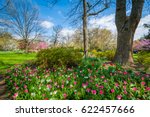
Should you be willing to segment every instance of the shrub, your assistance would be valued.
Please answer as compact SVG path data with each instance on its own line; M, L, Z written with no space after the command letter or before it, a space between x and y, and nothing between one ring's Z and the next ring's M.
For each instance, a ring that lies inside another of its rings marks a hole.
M115 53L115 51L113 50L109 50L102 52L98 52L95 50L93 50L92 53L95 57L100 58L106 58L108 60L112 61L114 57Z
M138 53L137 62L138 62L146 66L150 66L150 52L146 51L142 51Z
M64 48L56 48L46 49L42 50L37 53L37 61L36 63L41 66L48 67L52 67L62 65L69 67L78 65L81 61L82 57L82 54L76 50L72 48L66 48L62 47Z

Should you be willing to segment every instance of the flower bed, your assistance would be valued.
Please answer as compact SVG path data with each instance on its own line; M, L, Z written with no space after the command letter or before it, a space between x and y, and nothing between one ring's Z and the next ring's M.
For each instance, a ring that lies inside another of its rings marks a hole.
M127 71L121 68L121 66L112 64L113 63L105 64L104 64L100 66L92 63L93 64L84 65L80 66L77 68L66 68L68 69L61 67L62 68L48 69L34 68L34 69L27 66L26 65L20 66L8 71L6 75L6 82L8 86L9 90L11 90L12 95L14 99L27 100L27 99L34 100L52 99L56 99L60 100L64 99L75 100L118 100L124 99L122 100L135 99L150 99L150 75L147 74L135 73L131 70L127 70Z

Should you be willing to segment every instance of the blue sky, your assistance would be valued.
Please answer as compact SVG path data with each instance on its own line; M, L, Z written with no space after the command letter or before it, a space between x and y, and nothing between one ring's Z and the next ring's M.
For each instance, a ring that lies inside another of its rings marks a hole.
M49 7L49 5L46 1L48 0L30 0L32 3L32 4L37 6L39 10L39 16L41 20L41 26L47 30L49 36L50 34L53 26L61 25L63 28L62 34L64 35L73 34L74 30L78 27L74 27L71 25L70 24L71 21L66 19L68 18L67 13L70 11L71 7L72 6L70 1L71 1L75 2L79 0L58 0L59 2L53 7ZM112 7L103 12L97 17L93 17L89 19L89 24L91 28L97 27L104 28L111 30L114 33L116 33L115 18L115 3L114 6L110 6ZM143 27L143 24L146 23L150 23L150 6L148 11L147 7L148 5L149 4L145 4L145 5L142 18L140 23L138 27L135 35L135 39L139 38L148 32L148 30ZM129 9L127 12L130 13ZM52 0L49 0L50 1Z
M40 18L41 18L43 22L42 21L42 26L48 30L52 30L52 27L58 25L62 25L64 28L64 36L66 32L67 33L71 33L72 34L75 29L75 27L72 27L70 24L71 21L66 21L68 12L71 7L70 0L59 0L59 1L53 8L49 7L48 6L50 5L43 0L33 0L34 3L38 6L40 14ZM101 13L98 17L94 17L90 18L89 23L91 26L92 27L96 27L100 26L102 28L106 28L110 30L114 33L116 33L115 20L115 8L114 6L104 12ZM150 11L147 10L147 4L145 4L142 18L135 35L136 40L138 38L139 38L148 32L148 30L143 27L143 24L146 23L150 23ZM130 13L129 9L127 12Z

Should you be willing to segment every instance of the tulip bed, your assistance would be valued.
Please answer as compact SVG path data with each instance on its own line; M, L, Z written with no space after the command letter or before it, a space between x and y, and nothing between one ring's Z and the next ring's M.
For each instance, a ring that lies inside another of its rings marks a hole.
M127 70L123 69L120 65L116 65L111 63L103 63L100 65L93 62L92 63L81 65L75 68L57 67L58 68L49 69L37 67L34 68L27 65L16 66L12 69L8 70L6 76L6 82L8 86L9 90L11 90L12 95L13 99L22 100L42 100L46 99L51 100L136 100L143 100L150 99L150 74L145 74L138 72L134 72L131 70Z

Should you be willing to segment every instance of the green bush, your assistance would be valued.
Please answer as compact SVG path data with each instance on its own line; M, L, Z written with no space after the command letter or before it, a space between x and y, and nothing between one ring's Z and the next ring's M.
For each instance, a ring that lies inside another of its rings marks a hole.
M112 61L114 57L115 53L115 51L113 50L109 50L101 52L97 52L96 50L93 50L92 53L95 57L100 58L106 58L108 60Z
M137 62L140 62L138 63L142 64L146 66L150 66L150 52L146 51L142 51L138 53L137 56Z
M63 48L56 48L46 49L42 50L37 53L37 61L36 63L41 66L46 67L50 67L50 68L55 66L59 66L62 65L67 67L76 66L80 63L82 58L82 54L79 52L78 51L78 50L71 48L67 48L61 47Z

